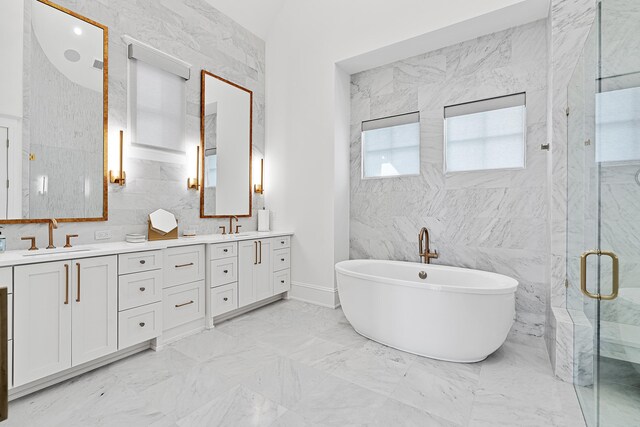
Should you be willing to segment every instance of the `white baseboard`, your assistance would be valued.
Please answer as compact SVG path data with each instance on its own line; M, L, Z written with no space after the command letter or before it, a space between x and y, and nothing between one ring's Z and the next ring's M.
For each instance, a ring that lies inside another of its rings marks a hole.
M205 329L205 319L202 318L168 330L163 331L162 335L152 342L152 349L156 351L160 351L167 345L180 340L189 336L197 334Z
M225 321L230 319L241 315L272 303L282 299L286 298L286 293L282 293L265 299L241 308L232 311L218 316L211 319L210 325L208 329L214 328L218 324Z
M291 282L291 289L288 296L291 299L309 303L334 309L340 307L340 302L337 288L328 288L300 282Z

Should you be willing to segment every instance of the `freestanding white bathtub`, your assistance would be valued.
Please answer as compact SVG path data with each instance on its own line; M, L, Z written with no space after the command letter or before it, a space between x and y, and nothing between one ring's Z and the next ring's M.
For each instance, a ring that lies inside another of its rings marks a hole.
M358 333L368 338L394 348L422 356L448 361L469 363L483 360L503 344L515 319L515 294L518 284L516 280L503 275L470 269L408 262L373 260L351 260L336 263L339 296L345 316ZM421 271L427 274L422 280Z

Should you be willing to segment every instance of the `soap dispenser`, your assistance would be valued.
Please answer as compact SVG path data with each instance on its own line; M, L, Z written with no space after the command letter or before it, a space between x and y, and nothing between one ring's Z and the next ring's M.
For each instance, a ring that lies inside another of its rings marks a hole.
M0 253L4 253L6 250L6 238L3 234L2 236L2 232L0 230ZM1 230L2 228L3 227L0 227Z

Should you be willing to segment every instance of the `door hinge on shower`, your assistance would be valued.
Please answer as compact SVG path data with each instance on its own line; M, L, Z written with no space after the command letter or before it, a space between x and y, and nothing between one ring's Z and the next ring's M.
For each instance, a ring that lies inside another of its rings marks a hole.
M565 279L564 284L565 288L569 288L569 283L568 279Z
M570 115L570 108L568 107L567 106L565 112L567 117L568 116Z

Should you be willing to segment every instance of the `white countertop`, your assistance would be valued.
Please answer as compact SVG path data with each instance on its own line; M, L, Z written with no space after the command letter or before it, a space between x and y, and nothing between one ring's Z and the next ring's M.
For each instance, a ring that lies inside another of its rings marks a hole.
M230 235L213 234L190 237L181 237L177 239L154 241L147 241L142 243L114 242L72 246L72 248L58 248L51 250L42 248L36 251L20 250L7 251L0 254L0 267L4 267L72 259L78 259L117 254L155 250L183 246L230 242L293 235L293 232L278 232L274 231L264 232L251 231Z

